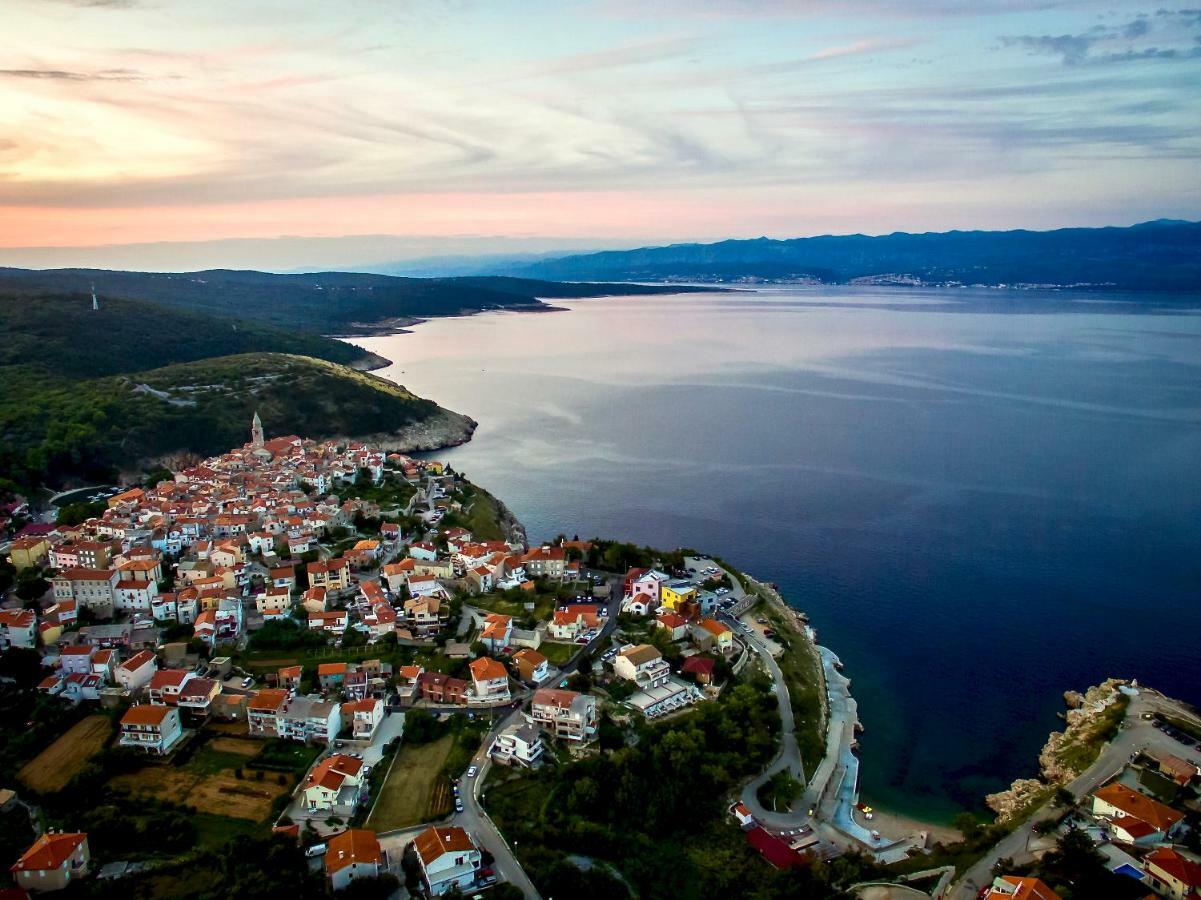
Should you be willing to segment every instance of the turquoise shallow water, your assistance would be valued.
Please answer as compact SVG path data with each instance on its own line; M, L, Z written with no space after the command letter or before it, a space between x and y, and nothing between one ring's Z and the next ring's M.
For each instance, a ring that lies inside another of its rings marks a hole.
M1201 702L1201 663L1195 650L1201 618L1201 317L1187 300L977 291L916 291L875 289L790 290L572 302L566 312L540 315L501 313L427 322L408 334L355 341L398 362L381 373L482 423L472 443L438 454L505 499L536 539L562 532L710 549L762 578L776 581L790 601L809 612L822 640L843 658L861 709L864 798L911 815L947 818L1032 770L1046 734L1057 727L1062 693L1114 675L1137 677L1193 702Z

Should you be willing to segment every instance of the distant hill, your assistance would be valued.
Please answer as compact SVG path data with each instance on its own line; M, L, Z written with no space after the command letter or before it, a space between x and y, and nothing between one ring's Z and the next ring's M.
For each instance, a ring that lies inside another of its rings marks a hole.
M79 480L105 480L166 454L218 452L246 440L252 412L259 410L270 434L296 432L311 436L386 434L433 421L459 429L459 440L469 433L469 422L390 383L344 365L363 366L379 359L337 340L132 300L107 299L96 312L84 295L5 294L0 281L0 470L0 476L26 487Z
M141 300L167 306L319 334L369 332L381 322L461 314L491 309L535 308L543 305L540 298L551 299L674 292L681 288L611 284L565 284L512 277L477 277L422 279L358 273L332 272L305 274L276 274L252 271L212 270L188 273L154 273L81 269L39 270L0 268L0 291L31 294L83 294L94 283L103 303L110 298Z
M522 276L541 279L727 282L785 281L896 283L1071 286L1102 290L1201 291L1201 223L1159 220L1129 227L1075 228L1046 231L982 231L910 234L826 236L783 240L731 240L710 244L686 244L568 256L537 262L507 270Z

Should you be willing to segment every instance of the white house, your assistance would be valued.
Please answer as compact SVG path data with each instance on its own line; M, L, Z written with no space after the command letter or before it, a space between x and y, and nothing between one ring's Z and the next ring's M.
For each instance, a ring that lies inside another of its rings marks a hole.
M148 685L158 668L157 659L154 653L144 649L118 665L114 673L114 679L118 685L130 692L136 692Z
M351 727L352 735L355 740L370 740L384 719L384 706L382 700L374 698L367 698L342 704L341 709L341 714L345 723Z
M529 723L514 723L501 731L495 740L490 751L492 757L496 762L506 764L519 764L529 767L542 757L543 743L538 729Z
M362 781L363 761L344 754L335 754L323 760L311 770L306 779L303 792L305 805L310 812L331 809L336 806L353 807L357 800Z
M130 707L121 719L121 734L119 744L124 747L138 747L148 753L159 755L166 754L182 735L182 729L178 710L173 707L143 704Z
M386 867L385 856L374 832L361 829L350 829L329 839L324 859L326 872L333 892L344 890L353 880L361 878L376 878Z
M417 836L414 841L414 847L430 896L440 896L455 888L466 890L474 886L481 863L481 854L463 828L455 826L443 827L431 826Z
M647 644L627 646L620 651L614 662L614 670L616 675L632 682L640 688L645 689L660 686L666 682L670 674L670 667L657 648Z

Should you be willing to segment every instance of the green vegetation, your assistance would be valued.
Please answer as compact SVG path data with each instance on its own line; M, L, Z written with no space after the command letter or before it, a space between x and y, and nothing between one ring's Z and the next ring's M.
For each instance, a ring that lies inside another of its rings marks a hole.
M539 646L537 651L547 658L550 664L556 666L561 666L573 657L581 645L550 642L544 642Z
M751 850L724 810L728 795L770 761L777 749L779 722L770 685L761 679L732 686L715 702L700 705L692 715L657 727L639 723L638 744L531 773L511 772L489 781L486 791L489 809L543 895L577 896L571 888L579 881L564 865L569 854L584 854L611 866L640 896L690 898L729 896L756 898L841 895L830 883L837 873L821 864L788 873L775 873Z
M782 770L774 775L759 788L758 795L759 802L764 806L776 811L785 811L791 808L792 804L800 797L804 787L801 783L792 777L787 770Z
M1074 739L1060 746L1056 756L1061 765L1073 773L1080 774L1095 762L1104 744L1116 735L1125 716L1129 703L1128 695L1119 693L1115 702L1098 717L1090 728L1070 730L1066 733Z
M439 407L379 378L322 360L282 354L261 353L210 359L125 375L76 380L45 372L31 365L0 367L0 428L10 437L0 449L0 467L24 483L55 482L71 476L94 480L112 480L120 467L167 453L213 454L247 441L249 420L257 409L273 434L294 433L309 437L391 431L434 414Z
M776 660L787 685L794 717L795 734L806 772L811 774L825 754L822 663L814 645L796 626L794 617L782 614L775 605L762 599L755 609L756 614L766 617L775 632L774 640L784 648L784 652Z
M192 311L237 320L240 329L248 319L309 333L327 334L390 318L443 316L490 309L542 306L539 299L675 293L697 290L689 287L617 284L557 283L514 278L488 277L420 279L358 273L335 272L283 275L252 271L214 270L191 273L147 273L78 269L40 270L0 269L0 285L5 291L27 295L64 294L90 314L89 285L94 281L101 300L102 312L125 298L147 301L179 311Z
M250 636L249 643L250 650L286 650L311 649L327 646L328 640L324 634L299 625L294 621L282 621L275 619L267 622Z
M377 831L406 827L430 820L436 814L445 812L445 808L435 809L434 805L440 793L438 789L446 763L455 742L454 736L446 734L429 743L414 743L406 733L406 738L391 767L368 821L368 826Z

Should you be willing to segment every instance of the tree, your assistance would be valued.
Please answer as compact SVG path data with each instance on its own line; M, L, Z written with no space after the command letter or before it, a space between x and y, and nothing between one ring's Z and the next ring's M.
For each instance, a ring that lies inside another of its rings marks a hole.
M1076 799L1074 795L1066 787L1060 786L1055 790L1053 801L1055 806L1062 808L1067 808L1075 805Z
M959 814L954 818L953 823L954 827L963 834L965 839L970 840L979 835L982 827L981 824L973 814L969 812L964 812Z

